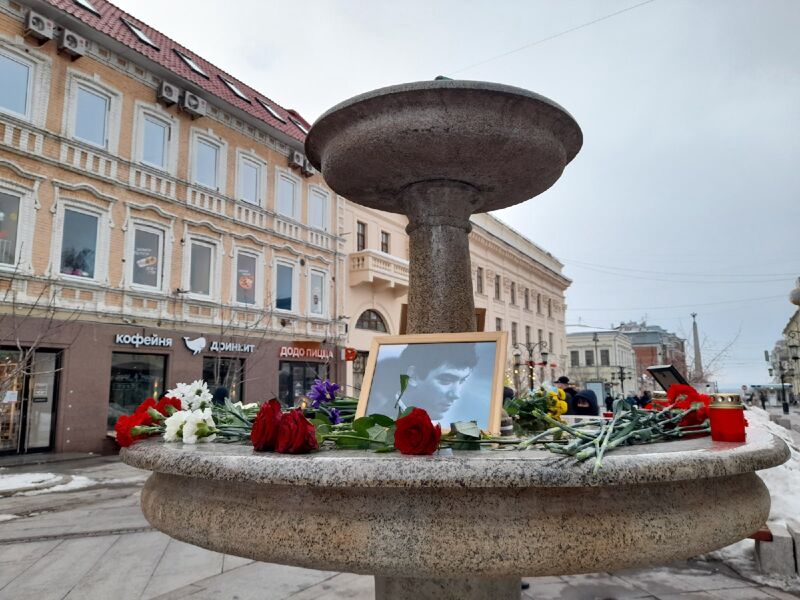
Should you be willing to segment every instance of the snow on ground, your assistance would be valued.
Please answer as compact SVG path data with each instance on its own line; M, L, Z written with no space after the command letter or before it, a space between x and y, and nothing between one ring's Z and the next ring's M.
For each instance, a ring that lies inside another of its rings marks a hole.
M71 491L90 487L98 484L99 482L84 476L74 475L67 483L56 485L41 489L36 489L17 493L15 496L32 496L57 492Z
M0 474L0 492L14 490L24 488L54 484L62 480L63 476L51 473L22 473L20 474Z
M5 521L6 521L18 518L18 515L10 514L0 514L0 522Z
M756 407L749 407L746 416L751 425L758 425L764 427L782 439L790 448L791 456L787 462L780 466L757 472L769 490L771 498L771 508L768 522L785 524L788 519L797 519L800 515L800 447L789 430L770 421L768 412ZM800 592L800 577L786 578L772 574L762 574L757 569L754 556L755 540L747 539L707 555L710 559L722 561L743 576L760 584L794 592Z

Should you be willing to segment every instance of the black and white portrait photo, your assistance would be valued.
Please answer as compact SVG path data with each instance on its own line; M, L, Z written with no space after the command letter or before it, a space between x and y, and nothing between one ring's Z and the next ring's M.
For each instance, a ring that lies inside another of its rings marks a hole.
M502 374L499 366L504 364L505 342L501 333L483 334L439 334L428 336L398 336L391 338L378 338L376 351L371 353L358 414L383 414L396 418L399 412L411 406L425 409L433 421L441 424L446 430L452 422L475 420L480 428L489 431L495 424L502 384ZM401 398L401 374L408 377L407 387ZM460 341L469 338L498 338Z

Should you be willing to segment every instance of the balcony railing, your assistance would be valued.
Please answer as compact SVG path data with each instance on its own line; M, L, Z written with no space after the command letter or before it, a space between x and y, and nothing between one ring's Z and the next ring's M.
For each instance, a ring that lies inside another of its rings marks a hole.
M75 144L65 141L61 141L60 155L59 159L61 163L70 165L80 170L84 171L110 179L116 179L118 164L116 159L110 158L103 152L96 152Z
M401 291L405 291L408 287L409 270L408 261L386 254L371 250L366 250L350 254L349 277L350 286L355 286L366 283L382 283L392 288L397 288Z

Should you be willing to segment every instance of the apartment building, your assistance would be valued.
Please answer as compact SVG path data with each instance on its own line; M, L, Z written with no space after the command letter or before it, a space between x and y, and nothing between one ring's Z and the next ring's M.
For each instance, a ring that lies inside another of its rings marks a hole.
M309 125L297 112L286 109L105 0L0 0L0 295L0 371L0 452L55 451L101 451L112 422L149 395L156 395L179 382L203 378L213 386L226 386L235 400L256 401L275 396L292 405L317 376L341 378L343 286L335 284L345 268L344 241L336 234L344 204L305 160L301 150Z
M647 372L647 368L654 365L660 365L671 364L686 378L687 370L685 346L685 340L657 325L648 324L644 321L640 322L631 321L622 323L613 329L625 334L630 340L636 356L637 374L637 379L645 389L655 390L660 389Z
M571 282L562 273L562 264L554 257L490 214L476 214L471 218L470 249L478 331L508 331L507 369L514 367L514 351L521 353L534 381L552 380L565 372L566 354L565 309L564 292ZM408 238L405 232L407 220L404 216L365 208L345 200L342 235L348 260L344 315L348 328L348 343L356 352L355 359L347 364L347 392L357 394L361 386L369 350L374 336L405 334L408 285Z

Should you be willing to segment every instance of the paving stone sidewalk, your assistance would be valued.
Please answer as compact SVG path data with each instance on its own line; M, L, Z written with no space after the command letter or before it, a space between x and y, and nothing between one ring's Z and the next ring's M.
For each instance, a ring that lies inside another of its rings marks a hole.
M177 541L151 529L138 508L140 490L147 474L120 463L115 457L92 457L78 460L0 468L0 476L18 473L56 473L85 487L76 490L62 484L62 490L42 489L0 497L0 600L182 600L365 600L373 598L373 578L368 576L312 570L258 562L208 551ZM530 578L531 587L522 596L527 599L603 600L644 598L662 600L795 600L799 596L747 581L720 563L691 561L660 568L564 577Z

